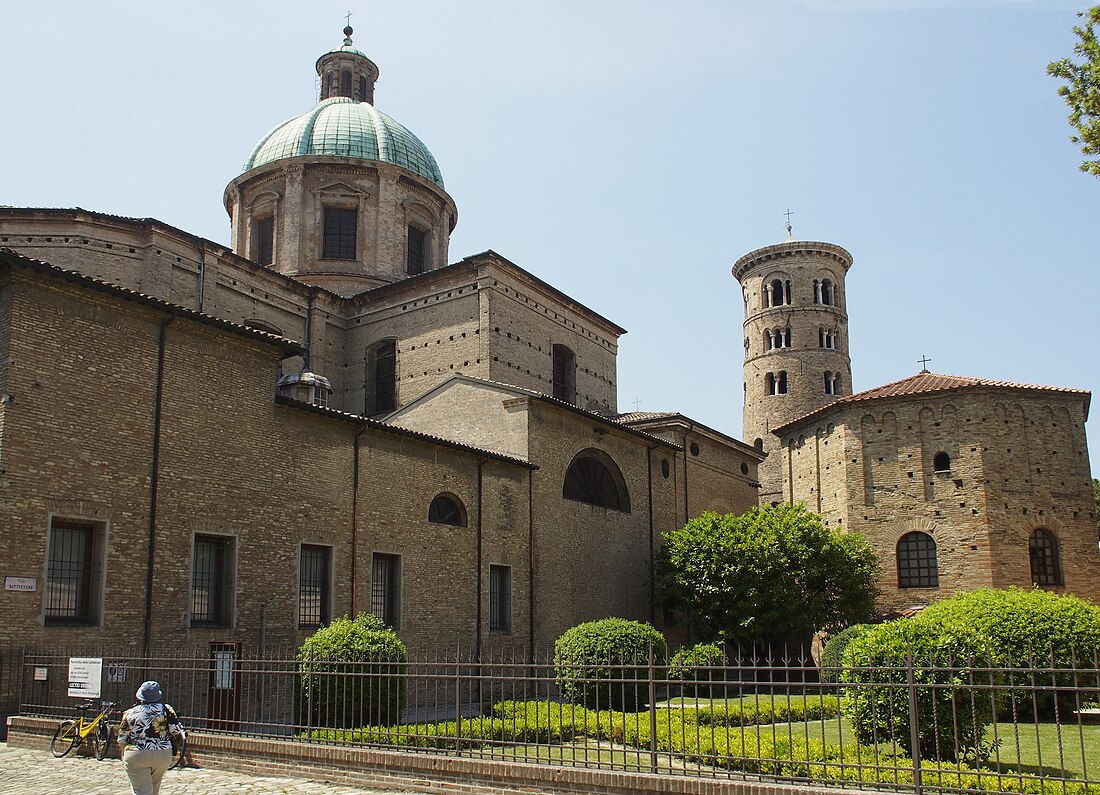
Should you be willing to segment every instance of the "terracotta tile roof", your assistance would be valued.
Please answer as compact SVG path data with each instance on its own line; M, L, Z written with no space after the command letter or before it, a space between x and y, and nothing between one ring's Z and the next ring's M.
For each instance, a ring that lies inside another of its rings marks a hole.
M656 419L661 419L679 416L677 412L643 412L638 411L619 414L614 418L617 422L628 423Z
M779 433L788 428L799 424L809 418L839 406L876 399L911 396L961 389L978 388L999 388L1046 391L1080 395L1087 398L1091 397L1091 391L1065 387L1057 387L932 373L925 370L916 375L878 387L843 397L824 407L808 413L774 429L772 433Z

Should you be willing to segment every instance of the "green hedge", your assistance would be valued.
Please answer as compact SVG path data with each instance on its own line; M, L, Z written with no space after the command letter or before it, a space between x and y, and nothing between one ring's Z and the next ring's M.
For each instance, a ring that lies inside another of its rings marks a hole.
M837 682L840 675L844 651L852 640L867 632L873 626L868 624L855 624L830 637L823 647L820 663L820 678L822 682L833 683Z
M365 724L387 725L398 722L405 700L407 664L407 649L396 634L373 615L361 614L352 619L345 616L319 629L307 638L297 651L298 675L296 681L300 723L316 726L335 727L361 726Z
M727 726L743 726L825 720L837 717L840 711L840 699L834 696L816 696L803 699L773 700L716 706L692 711L684 710L684 720L706 725Z
M969 625L946 616L928 618L926 610L918 616L879 625L850 641L844 656L845 679L854 685L847 692L843 707L861 743L895 742L911 754L913 750L910 728L910 689L906 683L910 654L914 673L914 694L917 707L918 737L922 758L946 761L983 759L989 749L984 746L984 733L997 711L992 686L999 684L998 675L990 671L1000 666L1000 660L993 652L986 637Z
M1076 681L1073 673L1051 674L1050 668L1094 667L1096 662L1094 655L1100 646L1100 609L1081 598L1068 594L1061 595L1037 589L1029 590L1011 589L981 589L934 603L923 612L922 617L932 622L958 622L967 624L987 637L992 648L1011 669L1030 669L1026 672L1017 671L1009 675L1009 683L1020 686L1010 692L1006 707L1030 715L1033 711L1032 694L1036 687L1055 686L1066 689L1058 693L1057 703L1053 692L1039 690L1037 701L1040 717L1053 718L1056 709L1063 720L1078 706L1075 685L1094 686L1092 698L1096 698L1096 682ZM1031 669L1049 669L1044 673L1031 674Z
M680 682L682 694L686 696L706 698L719 697L725 684L720 680L723 674L722 668L728 664L728 658L720 643L701 643L680 648L671 659L668 673L669 679Z
M619 711L635 711L648 701L648 656L651 650L656 665L663 665L666 649L664 637L651 624L611 617L574 626L555 641L555 671L556 681L563 698L572 703L595 709L611 709Z

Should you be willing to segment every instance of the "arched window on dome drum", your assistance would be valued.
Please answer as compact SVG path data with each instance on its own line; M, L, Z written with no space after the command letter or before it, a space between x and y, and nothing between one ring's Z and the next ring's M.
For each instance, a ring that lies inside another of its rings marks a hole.
M554 344L552 348L552 379L553 397L566 403L575 404L576 400L576 357L574 352L566 346L561 344Z
M898 542L896 557L897 558L898 588L919 588L938 587L938 572L937 545L932 536L923 532L916 531L903 535Z
M361 102L367 102L367 81L365 76L360 76L358 83L359 90L358 95L358 100Z
M447 494L440 494L434 498L428 510L428 522L461 527L467 526L467 516L464 507L459 499L453 495Z
M352 72L349 70L342 70L340 77L340 95L346 97L352 98Z
M1029 552L1032 581L1035 585L1046 587L1055 587L1065 585L1061 566L1059 545L1056 537L1052 532L1044 528L1037 528L1031 535L1029 542Z
M366 365L365 404L364 413L369 416L390 412L396 408L396 340L389 339L377 343L369 349Z
M413 275L422 273L427 270L427 258L428 236L426 231L412 224L408 224L407 231L406 269L408 274Z
M254 261L262 265L271 265L273 261L274 239L274 216L255 220L253 230L252 252Z
M325 75L325 85L322 98L327 98L333 95L333 80L334 79L332 71L327 71Z
M563 498L626 513L630 512L629 498L621 472L613 460L604 452L591 448L579 453L574 457L566 472L562 494Z

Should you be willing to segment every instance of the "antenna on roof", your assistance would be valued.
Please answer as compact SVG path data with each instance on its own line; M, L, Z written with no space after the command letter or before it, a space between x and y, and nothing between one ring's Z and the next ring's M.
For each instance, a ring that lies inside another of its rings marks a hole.
M785 242L792 242L795 240L793 236L791 223L790 218L793 213L788 209L784 214L787 219L786 225L787 237Z
M932 360L928 358L922 354L922 358L918 362L922 364L922 368L921 373L927 373L929 372L926 365Z

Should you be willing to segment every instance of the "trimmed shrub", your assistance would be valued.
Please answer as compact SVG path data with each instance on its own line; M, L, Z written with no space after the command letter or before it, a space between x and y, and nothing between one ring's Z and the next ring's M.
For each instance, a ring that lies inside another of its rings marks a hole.
M622 711L636 711L648 701L648 654L651 649L655 665L663 664L666 651L665 639L651 624L610 617L574 626L555 641L555 672L557 685L564 700L593 709L610 709Z
M823 647L820 663L820 678L822 682L834 683L841 679L841 666L844 652L850 642L868 631L873 626L868 624L854 624L831 636Z
M710 698L720 694L724 684L724 673L721 669L728 664L728 658L721 645L713 643L702 643L691 646L681 647L670 660L668 673L669 679L681 682L683 696Z
M342 617L319 629L307 638L297 651L299 721L310 726L339 728L369 725L391 725L397 723L405 702L407 663L407 649L393 630L385 626L379 618L369 614L359 614L353 619Z
M1001 664L984 635L961 621L925 618L927 611L915 617L877 625L849 642L842 661L848 687L843 710L855 728L859 742L866 744L893 742L913 754L910 726L910 696L916 698L918 738L922 757L939 761L984 760L989 750L982 739L996 712L995 691L990 687L999 683L999 675L992 672ZM911 693L907 678L911 656L914 683Z
M1010 588L1006 589L981 589L937 602L923 612L922 617L932 621L949 621L966 623L988 637L991 646L1009 669L1008 684L1019 686L1010 691L1006 707L1028 715L1033 713L1033 693L1037 687L1059 687L1056 700L1054 692L1041 690L1036 694L1040 717L1053 718L1056 713L1063 718L1079 707L1075 685L1088 686L1088 681L1076 681L1073 672L1053 674L1050 668L1096 667L1096 651L1100 646L1100 609L1081 598L1068 594L1056 594L1038 589L1028 590ZM1095 677L1085 677L1094 686L1093 695L1080 698L1096 698ZM1032 673L1032 669L1048 669L1041 673Z

